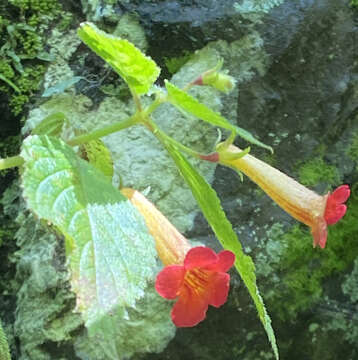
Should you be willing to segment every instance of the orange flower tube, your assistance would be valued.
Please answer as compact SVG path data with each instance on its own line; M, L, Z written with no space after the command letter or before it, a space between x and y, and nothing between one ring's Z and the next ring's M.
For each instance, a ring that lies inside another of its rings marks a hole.
M219 145L217 149L219 156L219 163L241 171L246 175L260 187L282 208L294 218L310 227L313 237L313 246L325 247L327 236L327 226L335 223L345 214L347 207L343 203L348 199L350 192L348 185L342 185L333 192L322 196L307 188L277 169L258 159L251 155L247 154L240 158L234 159L233 154L238 154L243 151L233 145L226 147Z
M220 307L226 302L229 290L230 276L227 272L232 266L235 260L235 255L230 251L224 250L217 254L212 249L202 246L192 248L187 240L166 218L159 210L138 191L126 188L121 191L132 203L143 216L149 231L155 240L157 252L165 267L157 275L155 287L159 295L166 299L177 299L171 312L172 321L178 327L192 327L205 319L208 306Z
M124 188L120 190L132 203L142 215L144 218L150 234L154 237L156 245L156 249L159 257L164 265L181 264L184 262L185 254L189 251L191 247L188 241L169 221L148 199L138 191L128 188Z

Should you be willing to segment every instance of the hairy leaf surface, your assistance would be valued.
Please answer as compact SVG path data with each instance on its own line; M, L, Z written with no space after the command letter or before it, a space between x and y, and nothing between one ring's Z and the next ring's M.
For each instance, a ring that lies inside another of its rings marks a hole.
M250 256L244 254L241 244L232 228L232 225L226 217L216 193L206 181L182 155L177 149L167 142L165 145L169 153L173 159L181 174L189 186L205 217L220 242L224 248L231 251L236 255L235 266L237 270L244 282L254 302L261 321L266 331L276 358L279 358L275 337L271 324L271 319L267 313L256 283L255 266Z
M104 59L126 82L137 94L142 94L147 93L150 88L159 76L160 69L151 58L146 56L128 40L113 36L100 30L92 24L87 22L82 24L78 31L78 35L82 41L94 51L98 55Z
M178 88L174 85L167 81L166 80L165 85L169 95L169 101L175 106L180 109L184 110L202 120L207 122L211 124L234 132L241 137L247 141L256 145L267 149L272 151L271 147L263 143L257 139L249 132L237 126L233 125L226 119L218 113L214 111L205 105L201 103L196 99L184 91Z
M156 254L154 240L149 234L143 219L127 198L120 193L99 170L77 156L72 148L57 138L45 136L30 136L24 142L21 154L25 161L22 182L24 190L24 196L30 209L40 217L55 225L65 236L66 251L71 273L71 284L77 296L77 309L83 313L90 334L95 334L110 358L117 359L115 319L122 318L126 307L133 307L137 299L142 297L148 281L153 279L156 263ZM107 332L101 333L105 327Z

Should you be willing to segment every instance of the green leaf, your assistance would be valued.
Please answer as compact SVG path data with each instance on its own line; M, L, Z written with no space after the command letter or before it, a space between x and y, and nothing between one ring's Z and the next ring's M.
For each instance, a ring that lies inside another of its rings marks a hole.
M0 80L3 80L5 82L15 90L16 92L21 93L20 89L10 80L8 79L4 76L0 74Z
M56 136L60 135L61 132L64 124L67 120L65 114L61 112L57 112L52 114L51 114L43 119L31 132L34 135L47 135Z
M126 82L132 90L139 94L147 93L150 88L159 76L160 69L151 58L146 56L128 40L113 36L100 30L92 24L87 22L82 24L78 31L78 35L83 42L92 49L95 53L103 58Z
M190 95L169 82L170 81L165 81L165 85L168 92L169 97L169 101L175 106L180 109L184 110L200 119L209 123L216 126L221 127L234 132L241 137L247 141L256 145L267 149L273 152L272 148L258 140L249 132L237 126L233 125L222 116L206 106Z
M110 181L112 181L113 173L113 163L110 151L103 142L101 139L97 139L84 144L81 147L83 154L88 161L96 168L102 172Z
M45 61L51 62L56 60L56 56L45 51L40 51L42 52L39 52L36 56L37 59Z
M77 296L77 308L83 315L86 326L95 339L106 351L111 359L118 359L116 342L119 341L115 324L118 319L122 319L126 312L126 307L134 307L137 300L143 297L147 282L153 280L156 267L156 252L153 238L149 235L144 220L127 198L114 188L105 176L91 165L77 156L73 149L59 139L46 136L30 136L24 140L21 154L25 161L22 182L25 198L30 209L39 217L55 225L65 236L66 251L71 273L71 285ZM105 332L101 330L111 324Z
M271 324L271 319L267 313L262 299L259 293L256 283L255 266L250 256L244 254L242 246L237 237L221 206L220 201L216 193L206 181L182 155L175 147L168 143L164 143L169 153L173 159L181 174L189 186L203 213L218 239L224 248L233 252L236 256L235 266L247 288L254 302L261 321L265 329L275 355L276 359L279 359L275 336Z

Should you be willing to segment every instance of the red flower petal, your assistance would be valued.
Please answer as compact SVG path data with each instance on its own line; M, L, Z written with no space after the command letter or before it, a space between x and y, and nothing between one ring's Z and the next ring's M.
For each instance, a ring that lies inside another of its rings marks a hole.
M350 190L348 185L342 185L335 190L332 194L330 194L327 200L325 212L324 217L328 225L334 224L340 220L345 214L347 209L346 205L342 204L349 198L350 194Z
M196 325L200 322L205 319L206 314L208 307L208 301L207 297L199 296L195 295L194 291L187 287L183 287L181 292L179 300L174 304L171 314L172 320L174 324L178 327L192 327Z
M226 302L229 290L230 280L230 275L226 273L222 272L221 272L213 274L210 280L211 287L210 291L210 295L209 304L216 307L220 307L221 306Z
M326 221L328 225L332 225L336 223L345 215L347 208L347 206L343 204L338 204L340 205L335 205L334 211L330 211L326 209L325 216Z
M341 204L347 201L350 195L350 189L348 185L342 185L335 189L334 191L331 195L331 197L333 197L337 203Z
M156 279L155 288L159 295L167 299L175 299L178 295L180 289L183 283L185 272L184 266L178 265L168 265L157 275Z
M325 248L325 247L327 239L327 224L325 220L321 217L317 218L314 224L314 226L312 226L311 230L313 237L313 247L316 247L318 244L322 249Z
M218 257L216 253L210 248L202 246L198 246L191 249L190 249L186 255L184 262L184 266L186 270L189 270L194 268L205 267L214 264L218 262Z
M217 263L205 267L205 269L212 270L212 271L227 272L233 265L235 260L235 256L233 252L226 250L220 252L217 256L218 256L218 260Z

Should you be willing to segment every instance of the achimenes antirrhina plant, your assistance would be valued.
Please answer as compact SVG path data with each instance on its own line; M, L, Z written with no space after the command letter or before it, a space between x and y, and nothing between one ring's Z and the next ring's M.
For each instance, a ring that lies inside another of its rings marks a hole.
M61 231L64 235L72 288L77 297L77 311L82 313L86 325L94 334L102 318L113 317L117 308L134 306L137 299L143 296L147 282L155 276L157 255L165 267L156 275L155 289L165 299L177 299L172 311L172 320L176 326L185 327L194 326L204 319L209 305L218 307L224 304L228 295L230 276L227 271L234 265L252 297L277 359L279 357L271 322L256 284L255 269L252 259L243 252L242 246L225 215L215 192L184 156L183 152L204 161L216 162L243 172L255 182L285 210L298 220L311 227L315 245L325 248L327 233L327 225L335 223L347 212L344 203L349 197L349 186L343 185L331 194L321 196L306 188L276 169L248 154L249 148L242 151L233 145L236 134L256 145L273 150L242 129L233 125L220 115L191 96L187 91L194 86L211 86L223 92L229 92L235 85L234 79L221 70L222 62L196 77L182 89L165 80L165 89L151 88L161 72L154 62L127 40L109 35L99 30L92 23L83 23L78 31L79 38L114 68L128 85L135 104L135 113L127 119L89 133L69 139L61 138L62 128L66 121L62 113L55 113L44 119L23 142L22 153L18 156L0 160L0 169L21 165L23 193L29 207L38 217L46 220ZM112 186L113 165L109 153L100 138L135 125L143 125L158 139L171 156L224 250L216 254L212 249L203 246L193 247L157 209L138 191L131 189L118 190ZM231 135L212 152L201 154L176 141L161 130L150 116L162 103L168 103L210 124L230 131ZM140 98L151 90L155 92L155 99L145 108ZM74 148L79 145L87 161L80 159ZM101 334L104 342L112 340Z

